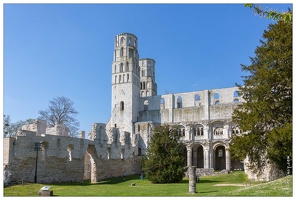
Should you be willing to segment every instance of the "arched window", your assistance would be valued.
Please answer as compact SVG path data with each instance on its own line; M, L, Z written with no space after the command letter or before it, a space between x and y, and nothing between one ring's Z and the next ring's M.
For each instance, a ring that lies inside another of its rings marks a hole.
M201 95L197 94L195 96L195 101L200 101L200 96Z
M121 47L120 52L120 56L123 56L123 47Z
M119 83L121 83L121 75L119 75Z
M123 72L123 65L124 64L120 63L120 72Z
M148 106L149 104L148 100L145 100L144 103L144 110L148 110Z
M234 99L234 103L238 103L240 101L238 99Z
M115 83L117 83L117 76L115 76Z
M218 99L216 102L215 100L215 105L219 105L220 103Z
M214 99L219 99L219 94L218 93L214 93Z
M141 97L145 97L145 92L143 90L141 93Z
M239 97L239 92L238 91L234 91L234 95L233 93L234 97Z
M131 37L129 37L128 40L128 45L131 45Z
M142 69L142 77L146 76L145 75L145 71L146 70Z
M114 73L116 73L116 65L114 65Z
M120 45L124 45L124 39L125 41L124 37L121 37L120 41Z
M130 63L126 62L125 71L128 72L129 70L129 64Z
M163 109L165 108L165 102L164 98L161 98L160 101L160 108Z
M120 110L123 111L124 109L124 102L122 100L120 103Z
M68 153L68 160L71 161L72 161L72 151L74 148L72 144L70 144L67 149Z
M177 99L177 108L182 108L182 97L180 95Z
M183 126L179 126L178 133L181 137L184 137L185 135L185 127Z
M129 82L129 74L127 74L127 82Z

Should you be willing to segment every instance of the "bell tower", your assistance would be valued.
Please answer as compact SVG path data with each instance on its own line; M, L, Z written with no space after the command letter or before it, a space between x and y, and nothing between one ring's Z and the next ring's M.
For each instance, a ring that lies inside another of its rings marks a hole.
M157 94L157 85L155 81L155 62L154 60L149 58L144 58L146 59L140 59L139 63L140 69L140 87L141 91L140 95L141 97L156 96Z
M111 127L115 127L128 132L133 133L133 123L138 121L137 120L139 109L140 87L140 69L139 65L138 44L137 38L135 35L128 33L121 33L115 37L114 46L114 55L112 65L112 94Z

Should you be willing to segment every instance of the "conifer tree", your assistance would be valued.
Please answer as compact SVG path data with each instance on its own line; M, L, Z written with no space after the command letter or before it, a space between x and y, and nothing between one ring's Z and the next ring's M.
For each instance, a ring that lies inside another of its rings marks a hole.
M151 136L151 141L148 146L146 157L142 159L142 168L144 171L145 175L151 182L156 183L172 183L181 181L184 175L185 170L184 166L185 160L184 151L185 145L179 142L180 135L178 133L178 127L171 127L168 125L159 125L154 128L152 138Z
M287 160L288 156L292 159L292 22L286 22L279 20L277 23L268 25L268 30L264 30L263 40L260 40L261 46L257 47L255 51L255 57L250 58L251 65L242 65L242 70L248 72L249 75L243 77L244 85L238 85L240 90L240 94L244 98L245 102L238 106L233 115L233 121L238 123L241 129L246 133L241 136L234 136L230 148L231 155L242 160L248 155L250 166L253 172L260 174L268 162L272 163L285 172L287 169Z

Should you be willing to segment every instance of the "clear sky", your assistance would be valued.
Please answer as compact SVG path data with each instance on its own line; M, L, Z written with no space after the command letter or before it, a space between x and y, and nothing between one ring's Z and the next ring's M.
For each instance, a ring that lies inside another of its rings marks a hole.
M80 129L89 132L93 123L107 123L111 113L111 69L114 47L114 39L116 35L125 32L131 33L137 36L139 54L140 58L153 58L156 62L156 82L158 86L158 94L190 92L195 91L230 87L234 87L236 83L243 84L241 76L245 75L241 70L241 64L250 64L250 57L255 56L254 51L268 25L275 22L254 15L250 8L245 8L243 3L179 4L138 4L134 3L124 4L103 4L3 4L3 113L10 116L12 122L38 117L38 111L47 109L49 101L56 97L63 96L71 99L74 103L74 107L79 113L76 117L80 123ZM280 11L287 11L288 7L292 10L292 4L262 4L262 8L270 8Z

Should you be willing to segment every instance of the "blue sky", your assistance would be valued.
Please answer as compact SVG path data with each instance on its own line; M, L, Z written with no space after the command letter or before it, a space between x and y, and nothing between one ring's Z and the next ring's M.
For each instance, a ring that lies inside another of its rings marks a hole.
M80 123L80 130L90 132L92 123L107 123L110 117L111 109L111 68L114 46L114 37L118 34L125 32L135 34L138 38L138 48L140 58L153 58L156 62L156 81L158 85L158 94L176 93L230 87L242 82L241 76L245 75L241 70L241 64L250 64L249 57L253 57L255 48L260 45L259 41L262 37L263 31L267 30L268 24L276 22L254 15L251 9L243 7L243 3L180 4L131 4L3 4L3 113L11 117L12 122L38 117L38 111L47 109L49 101L56 97L64 96L72 100L75 108L79 113L76 117ZM288 7L292 9L292 4L262 4L262 8L270 8L280 11L286 11Z

